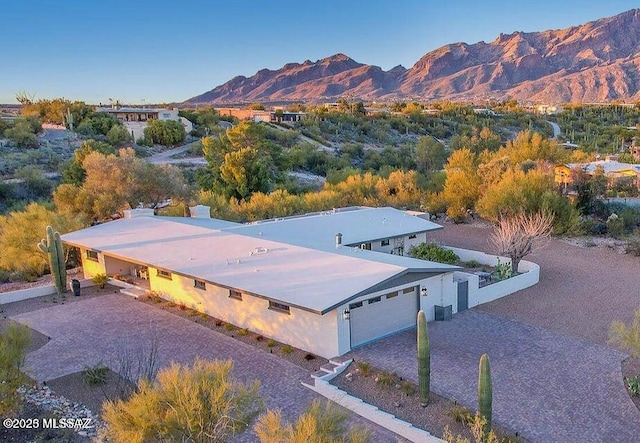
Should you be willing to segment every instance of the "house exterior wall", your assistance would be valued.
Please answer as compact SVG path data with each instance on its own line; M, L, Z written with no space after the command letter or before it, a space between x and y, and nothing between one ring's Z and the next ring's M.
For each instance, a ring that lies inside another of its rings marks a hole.
M338 339L337 314L335 310L324 315L320 315L293 307L286 313L270 309L268 300L245 293L242 294L242 300L237 300L229 297L229 289L206 282L206 290L194 288L194 279L174 274L170 280L157 275L157 268L149 267L150 288L158 293L161 297L179 304L183 302L186 306L242 328L246 328L262 335L326 358L330 358L338 355Z
M80 251L82 263L84 278L89 279L95 275L100 274L106 274L104 259L104 255L102 253L98 253L98 261L95 261L88 259L86 254L87 248L80 248Z
M427 321L431 321L435 320L435 306L445 306L452 305L454 313L456 312L457 302L457 283L453 281L454 272L444 273L421 281L420 284L421 288L419 298L420 302L420 309L424 311L427 317ZM426 295L424 295L422 288L426 288Z
M371 251L390 253L400 255L407 255L410 247L427 241L427 232L415 234L415 238L410 238L410 235L390 238L385 240L387 240L389 245L383 245L382 242L386 239L381 240L371 241Z

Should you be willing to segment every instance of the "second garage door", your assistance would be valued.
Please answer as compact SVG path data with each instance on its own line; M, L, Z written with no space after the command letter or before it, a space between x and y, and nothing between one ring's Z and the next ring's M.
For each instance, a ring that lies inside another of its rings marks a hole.
M355 347L405 329L415 326L418 309L418 301L417 288L413 287L370 298L361 302L353 303L349 306L350 318L351 347Z

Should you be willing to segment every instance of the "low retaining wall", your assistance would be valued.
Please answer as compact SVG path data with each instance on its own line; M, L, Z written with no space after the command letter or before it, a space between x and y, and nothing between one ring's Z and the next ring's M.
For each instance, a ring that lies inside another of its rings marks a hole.
M469 308L495 300L518 291L533 286L539 282L540 268L536 263L523 260L519 264L518 269L519 275L481 287L479 287L479 277L476 275L458 271L454 272L454 279L459 280L467 280L469 283L468 295L469 293L468 304ZM496 266L498 259L503 263L511 263L510 258L487 254L482 252L450 247L445 247L456 253L462 261L468 261L475 260L476 262L490 266Z
M445 441L433 436L428 432L415 427L411 424L398 419L393 415L380 410L376 407L362 401L361 399L354 397L332 385L326 381L321 379L315 379L315 385L312 389L316 392L361 416L413 442L420 443L445 443Z
M48 295L52 295L57 293L54 285L41 286L9 292L0 293L0 305L10 303L16 302ZM89 279L84 279L80 281L81 288L95 286L95 284Z

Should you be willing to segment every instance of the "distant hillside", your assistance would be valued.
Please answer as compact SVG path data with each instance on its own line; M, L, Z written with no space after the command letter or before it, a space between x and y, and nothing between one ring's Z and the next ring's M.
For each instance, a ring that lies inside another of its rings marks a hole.
M565 29L527 33L517 32L507 35L502 34L491 43L480 42L474 44L458 43L447 45L426 54L408 71L402 65L385 72L380 67L358 63L342 53L313 62L290 63L277 70L262 70L251 77L238 76L206 93L187 100L184 104L211 103L333 100L339 97L389 100L406 98L433 99L511 98L545 102L561 102L576 101L599 102L617 99L640 100L640 9L634 9L610 18L606 18Z

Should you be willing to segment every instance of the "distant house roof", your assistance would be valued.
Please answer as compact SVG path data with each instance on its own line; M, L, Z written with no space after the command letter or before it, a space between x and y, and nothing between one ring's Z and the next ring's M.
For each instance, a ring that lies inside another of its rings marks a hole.
M95 112L112 113L152 113L165 112L169 110L162 108L146 108L124 107L115 108L109 107L98 107Z
M378 208L340 212L239 226L222 220L168 217L139 217L118 220L63 235L62 240L69 244L102 252L114 257L164 269L183 275L205 280L226 287L238 289L304 309L323 314L380 284L408 273L438 274L455 270L454 266L344 246L336 247L334 231L340 219L354 223L346 228L361 229L361 233L346 234L352 229L343 229L347 238L360 239L363 233L371 233L374 229L365 225L386 219L385 223L375 225L390 234L396 232L417 232L433 229L435 224L389 208ZM309 244L304 245L305 235ZM285 238L288 231L291 238Z
M595 172L601 166L605 174L618 173L625 171L632 171L640 175L640 164L631 164L610 160L600 160L582 164L568 164L568 168L580 168L590 174Z

